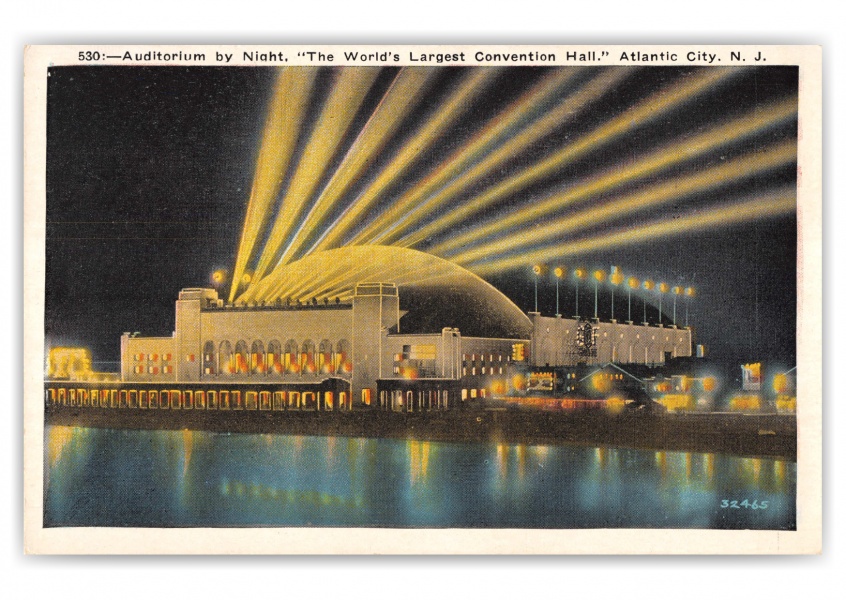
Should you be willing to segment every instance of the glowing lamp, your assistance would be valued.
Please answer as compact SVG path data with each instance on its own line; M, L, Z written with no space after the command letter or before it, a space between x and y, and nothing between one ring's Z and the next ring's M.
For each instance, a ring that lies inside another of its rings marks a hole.
M694 297L695 295L695 289L692 287L688 287L684 290L684 294L688 297Z
M676 286L672 288L672 293L676 295L681 295L683 290L680 286Z
M650 291L655 288L655 283L651 280L646 279L648 280L644 280L643 285L642 283L644 289L648 291Z
M226 279L226 271L221 269L220 269L213 272L211 276L212 283L218 285L224 283Z
M658 284L658 291L663 294L668 292L669 290L669 285L663 282Z
M612 284L616 286L621 284L624 280L624 276L621 272L617 271L617 272L612 273L609 279Z
M540 275L542 271L542 267L539 265L534 265L532 270L535 275Z
M640 281L635 277L630 277L627 282L628 286L632 289L636 289L640 287Z
M565 271L564 268L560 267L556 267L554 270L554 274L557 278L561 278L565 275Z
M587 275L587 273L585 269L581 268L577 268L574 272L574 276L579 280L584 280Z
M594 270L593 276L597 282L603 282L606 278L606 272L603 270L599 269L595 271Z

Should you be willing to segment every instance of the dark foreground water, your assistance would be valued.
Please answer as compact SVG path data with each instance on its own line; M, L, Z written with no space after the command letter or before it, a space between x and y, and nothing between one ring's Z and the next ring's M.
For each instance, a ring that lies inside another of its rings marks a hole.
M796 464L785 461L693 453L580 447L447 443L378 439L268 435L233 435L185 431L135 431L52 426L45 431L45 526L375 526L386 527L685 528L795 529Z

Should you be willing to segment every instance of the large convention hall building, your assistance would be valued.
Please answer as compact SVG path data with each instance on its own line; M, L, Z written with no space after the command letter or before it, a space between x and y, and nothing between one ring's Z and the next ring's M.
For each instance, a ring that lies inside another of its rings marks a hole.
M182 290L176 303L175 331L171 337L147 337L126 333L121 337L121 381L138 385L189 388L203 393L227 386L245 393L235 396L243 408L278 409L312 405L319 409L346 410L365 407L408 411L449 409L468 401L507 393L518 370L613 363L661 364L670 358L692 355L691 328L525 314L501 292L463 268L427 254L402 248L381 248L375 259L372 247L340 249L318 253L274 273L263 289L226 304L214 289L192 288Z

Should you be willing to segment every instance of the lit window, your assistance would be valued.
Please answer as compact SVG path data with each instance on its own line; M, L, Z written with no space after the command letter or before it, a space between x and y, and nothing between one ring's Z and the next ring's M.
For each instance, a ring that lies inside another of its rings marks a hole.
M484 365L481 369L481 373L482 375L486 374L486 368Z
M168 374L172 373L172 366L168 365L166 366L164 366L162 370L164 372L162 373Z
M472 370L472 375L476 376L476 367L473 367Z
M154 353L149 356L149 360L154 361L154 362L158 360L158 354Z
M159 370L159 368L154 366L152 366L148 368L148 372L151 374L158 374Z
M186 355L186 362L195 362L195 355L193 354L190 354Z
M466 376L467 374L467 368L465 365L462 370L463 370L463 376Z
M476 389L472 389L471 388L470 393L471 398L475 399L477 396L477 391Z
M173 356L169 353L165 354L164 354L162 358L163 361L170 361L172 357Z
M134 371L136 374L140 374L144 371L143 367L139 365L135 367Z

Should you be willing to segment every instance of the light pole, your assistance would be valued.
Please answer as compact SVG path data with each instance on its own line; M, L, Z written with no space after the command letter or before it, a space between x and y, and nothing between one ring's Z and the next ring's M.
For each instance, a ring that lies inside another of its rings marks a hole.
M579 316L579 285L580 281L586 277L587 273L584 268L578 268L574 270L574 275L576 282L576 314L575 316L577 320Z
M689 312L689 307L690 299L694 297L696 292L693 287L687 287L684 292L686 297L685 310L685 327L689 326L688 320Z
M534 265L532 269L535 277L534 280L534 312L537 313L538 311L538 280L541 273L542 269L541 265Z
M556 317L560 317L561 315L559 307L559 284L561 279L565 274L565 269L562 267L557 267L554 269L554 273L556 280Z
M647 279L643 281L643 288L647 293L653 290L656 284L651 280ZM648 293L644 297L644 313L643 324L646 325L647 323L647 316L646 307L647 303Z
M669 291L669 287L667 283L662 282L657 285L659 300L659 315L658 324L660 325L662 322L662 305L663 295Z
M594 313L594 319L598 319L598 284L604 281L606 277L606 272L600 269L594 271L593 275L594 279L595 302Z
M612 265L611 270L611 274L609 278L611 285L612 283L611 292L611 318L613 322L615 319L615 312L614 310L615 306L614 302L615 296L615 288L621 284L624 280L623 274L618 267Z
M675 286L672 288L673 298L673 325L676 326L676 303L678 296L682 294L683 290L680 286Z
M627 282L628 286L628 322L632 324L631 311L631 295L632 289L638 289L640 286L640 281L635 277L629 277Z

